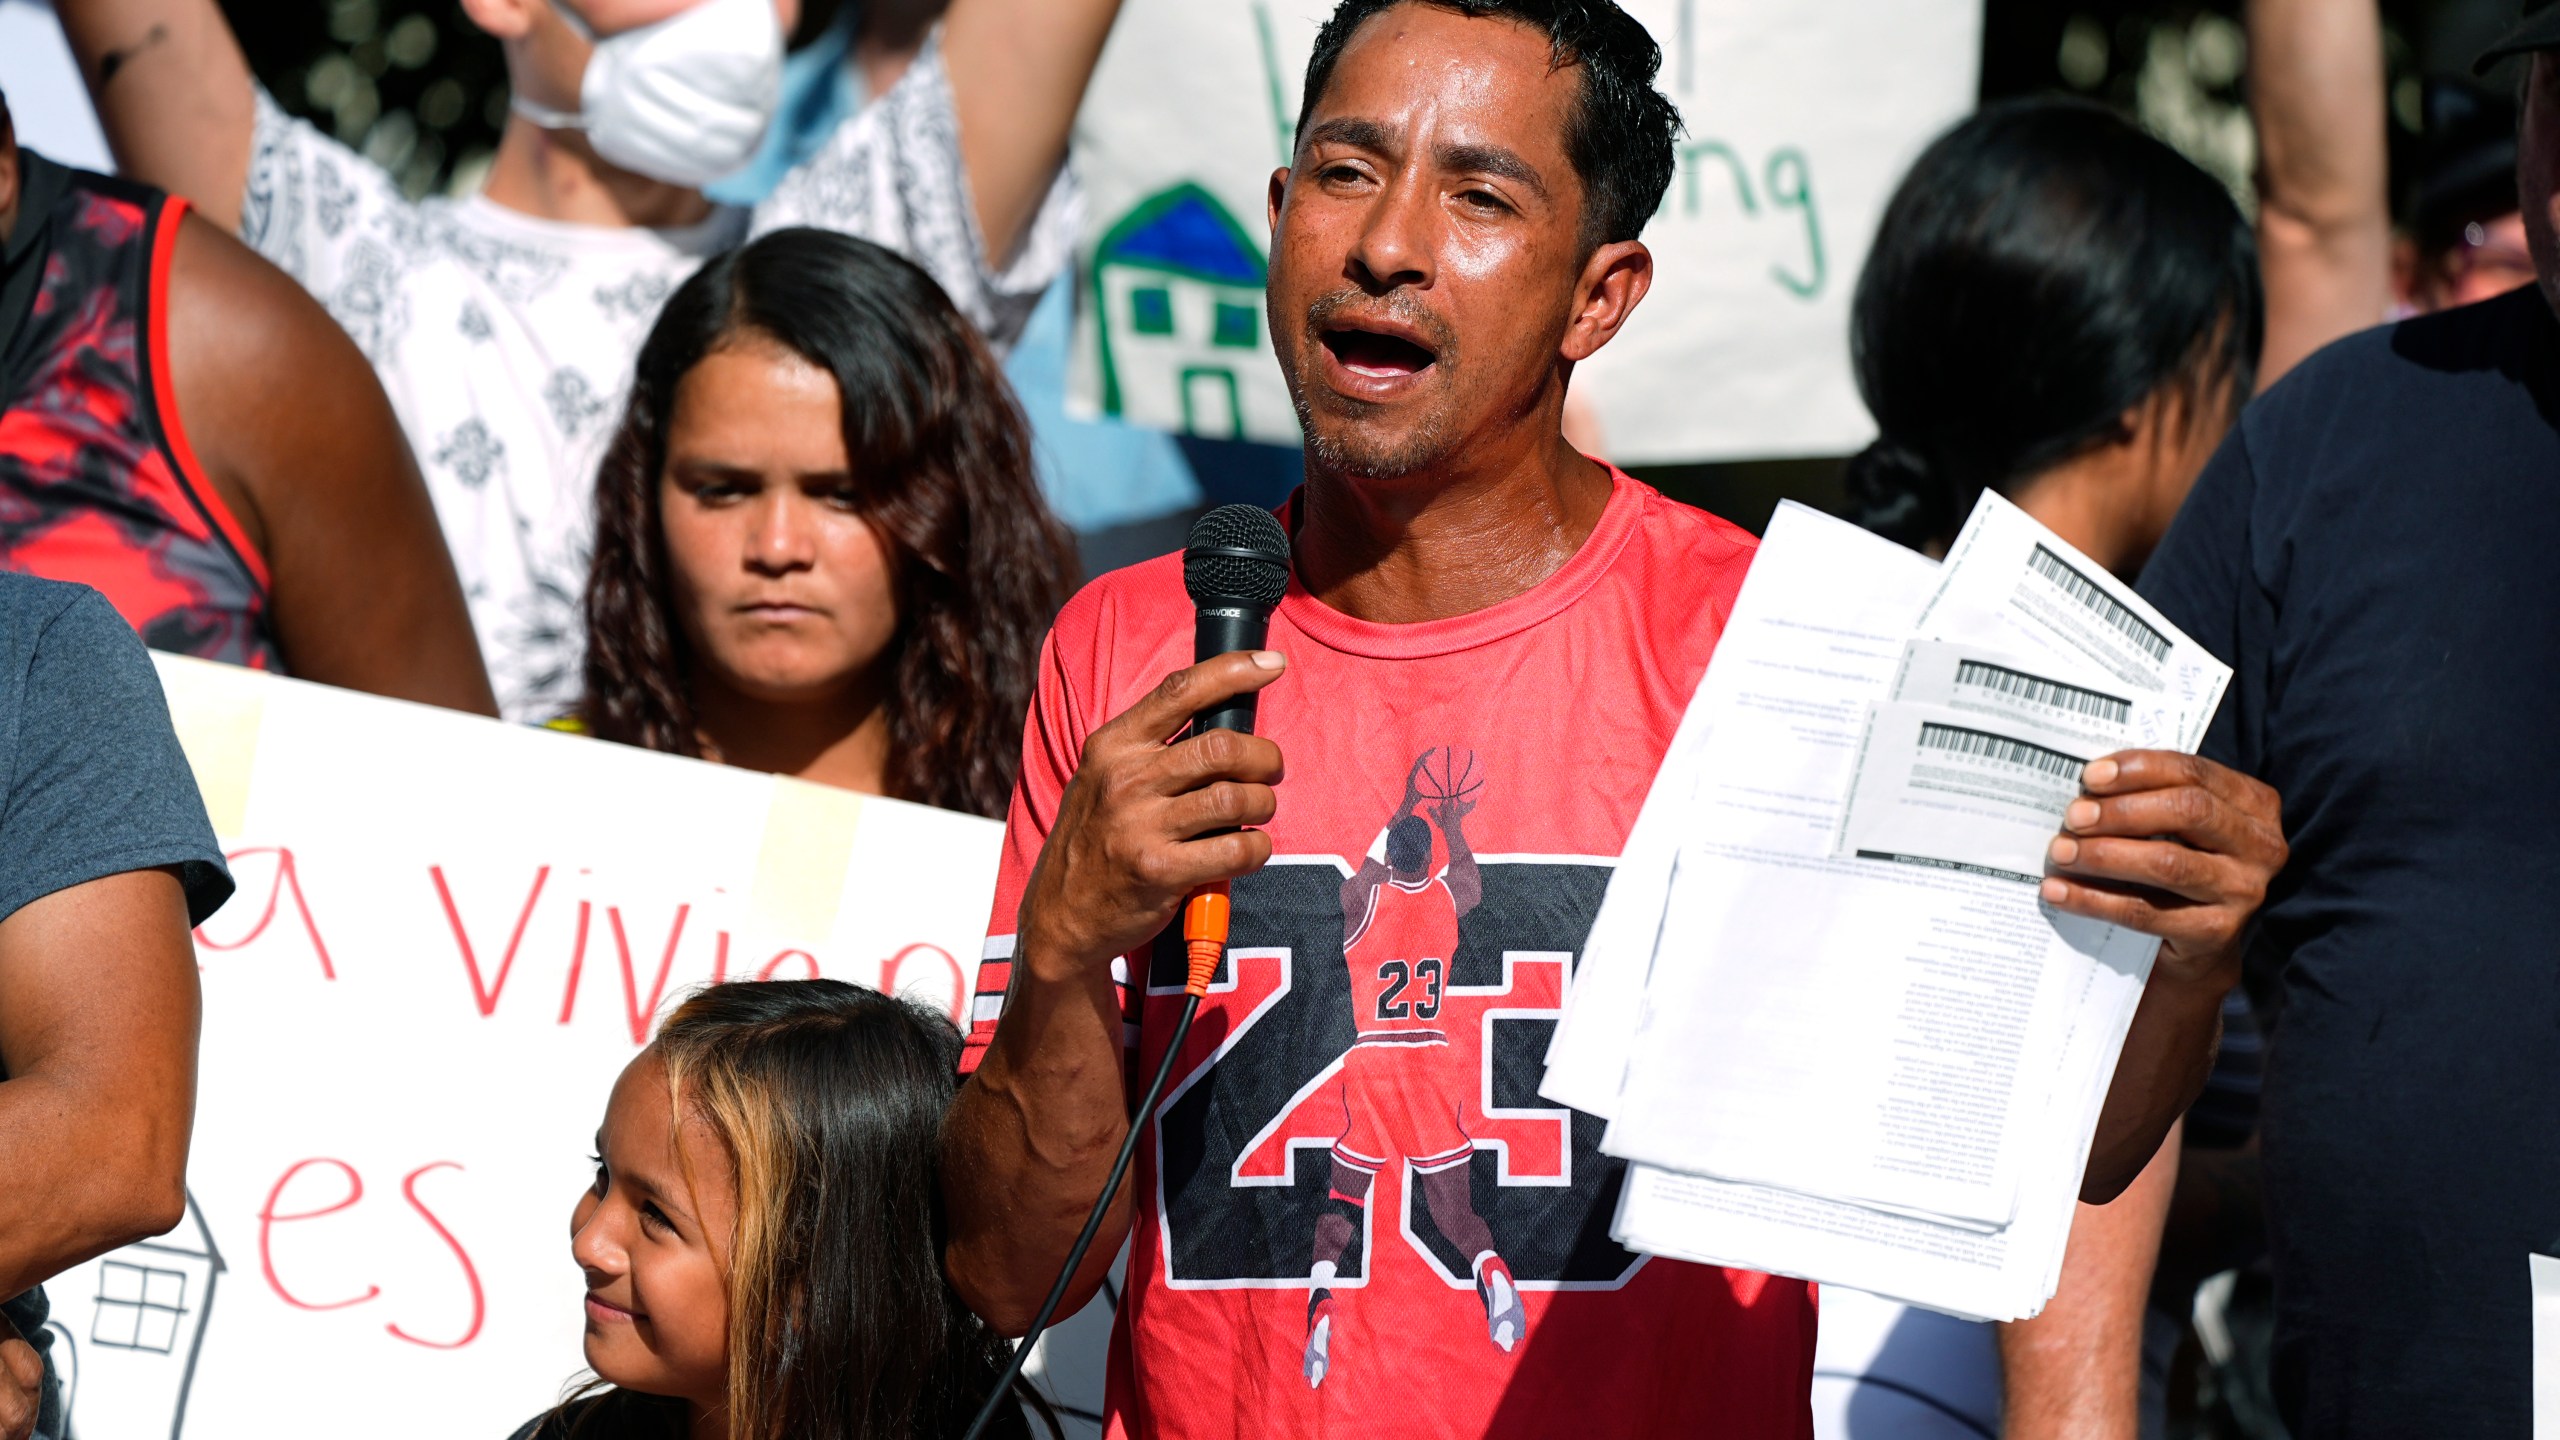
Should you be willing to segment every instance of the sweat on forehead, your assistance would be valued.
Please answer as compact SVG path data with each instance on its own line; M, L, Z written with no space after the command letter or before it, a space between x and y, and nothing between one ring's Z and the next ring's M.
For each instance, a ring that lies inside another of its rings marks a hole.
M1395 8L1420 7L1528 28L1548 42L1550 72L1575 69L1578 85L1566 125L1565 150L1588 195L1583 229L1592 245L1636 239L1660 203L1675 170L1674 142L1682 127L1676 106L1654 86L1662 50L1643 25L1610 0L1342 0L1319 33L1306 72L1297 139L1304 142L1344 51L1367 22Z
M1538 32L1548 41L1550 73L1578 64L1581 58L1559 27L1543 22L1539 12L1553 7L1493 0L1342 0L1321 28L1309 60L1298 125L1302 133L1308 116L1313 113L1343 49L1369 20L1406 5L1423 6L1477 18L1503 21Z

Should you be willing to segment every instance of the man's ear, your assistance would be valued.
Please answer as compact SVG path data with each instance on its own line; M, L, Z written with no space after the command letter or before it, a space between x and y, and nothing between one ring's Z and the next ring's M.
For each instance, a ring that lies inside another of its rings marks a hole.
M1269 181L1267 201L1267 221L1271 232L1276 235L1280 211L1284 202L1291 168L1284 166L1274 170Z
M459 0L461 8L476 27L502 42L520 40L529 34L542 17L537 12L546 6L548 0Z
M1567 361L1577 363L1598 352L1617 334L1649 290L1654 266L1649 251L1639 240L1599 245L1586 262L1577 283L1575 311L1560 350Z

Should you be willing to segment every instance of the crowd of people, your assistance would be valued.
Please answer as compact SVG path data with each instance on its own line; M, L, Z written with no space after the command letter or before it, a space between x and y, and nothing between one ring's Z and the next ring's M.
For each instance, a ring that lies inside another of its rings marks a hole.
M1460 1097L1496 1069L1486 1004L1517 954L1573 953L1750 565L1753 537L1610 466L1567 409L1572 376L1645 301L1679 124L1650 34L1609 0L1340 0L1308 61L1292 159L1270 181L1269 333L1305 433L1304 484L1281 509L1292 569L1265 648L1196 663L1178 556L1078 580L1002 360L1072 257L1067 137L1118 0L949 0L851 44L836 66L858 96L775 124L796 0L463 0L506 55L513 107L481 189L422 203L261 89L213 0L57 0L122 174L84 173L20 147L0 105L0 879L0 1440L66 1440L40 1282L175 1221L182 1206L198 1008L189 932L231 889L144 646L1004 820L1007 839L967 1034L899 1000L826 980L713 986L679 1005L612 1089L572 1228L593 1377L518 1439L959 1435L1101 1204L1102 1234L1066 1288L1080 1305L1132 1242L1108 1389L1112 1434L1806 1434L1822 1313L1878 1303L1789 1280L1629 1256L1607 1244L1614 1162L1513 1188ZM2514 1435L2532 1418L2531 1256L2560 1244L2560 1149L2541 1137L2560 895L2528 815L2552 785L2530 751L2552 692L2560 377L2560 3L2532 0L2491 60L2525 57L2520 100L2440 82L2393 224L2378 21L2370 0L2251 0L2252 92L2264 162L2254 218L2214 178L2112 110L2054 98L1992 105L1929 144L1889 202L1852 304L1854 377L1879 430L1845 475L1861 523L1935 555L1994 490L2140 590L2235 671L2200 757L2138 750L2092 762L2051 846L2045 901L2162 940L2095 1137L2059 1293L2044 1315L1993 1330L1912 1312L1905 1363L1992 1379L2002 1403L1959 1425L2036 1438L2158 1435L2167 1356L2202 1274L2262 1263L2275 1280L2274 1394L2299 1436ZM1130 1114L1169 1037L1167 921L1198 887L1231 885L1236 944L1291 946L1307 979L1203 1062L1180 1119ZM1312 1094L1322 1188L1228 1185L1242 1118ZM1132 1124L1159 1125L1155 1184L1102 1194ZM1258 692L1257 733L1184 733L1194 713ZM1046 1409L1027 1389L994 1433L1033 1434ZM1844 1440L1942 1433L1866 1420Z

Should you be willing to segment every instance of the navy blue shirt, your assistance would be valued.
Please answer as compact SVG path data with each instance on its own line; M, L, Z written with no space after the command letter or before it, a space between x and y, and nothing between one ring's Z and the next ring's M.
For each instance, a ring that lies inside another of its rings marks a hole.
M232 882L174 731L153 664L131 628L96 590L0 572L0 785L0 921L45 895L110 875L165 866L177 868L193 922L201 922L231 894ZM0 1310L41 1350L46 1346L44 1298L40 1290L0 1302ZM48 1412L38 1428L59 1435L59 1416Z
M2532 1431L2529 1254L2560 1246L2560 744L2560 326L2531 287L2491 302L2358 335L2322 351L2250 406L2207 470L2140 582L2143 594L2236 671L2204 752L2278 788L2293 857L2271 892L2249 956L2254 988L2276 997L2263 1086L2262 1144L2277 1301L2275 1389L2297 1440L2336 1436L2528 1436Z

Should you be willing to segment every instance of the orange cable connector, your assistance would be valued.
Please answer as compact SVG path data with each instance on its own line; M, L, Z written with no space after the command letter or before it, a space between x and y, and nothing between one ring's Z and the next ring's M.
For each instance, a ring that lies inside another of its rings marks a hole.
M1229 934L1231 906L1228 884L1221 882L1196 892L1186 903L1183 915L1183 932L1188 958L1187 995L1204 999L1224 951Z

